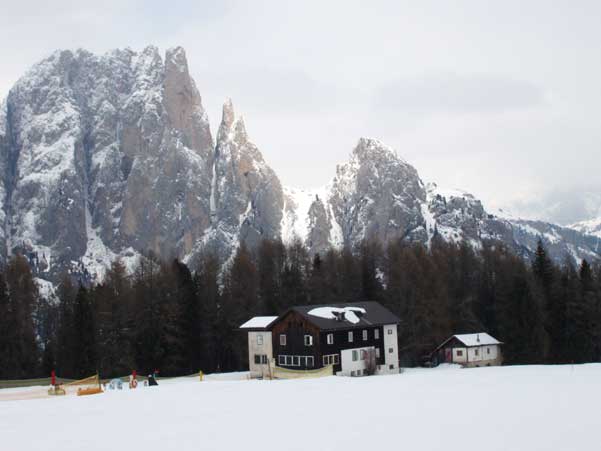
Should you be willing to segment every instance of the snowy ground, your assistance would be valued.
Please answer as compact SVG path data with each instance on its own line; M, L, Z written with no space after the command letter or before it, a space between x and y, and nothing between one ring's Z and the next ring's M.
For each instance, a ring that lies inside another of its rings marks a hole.
M139 450L143 451L190 450L371 450L529 450L598 450L601 446L601 363L581 366L531 366L498 368L410 370L400 375L359 378L331 377L311 380L273 381L221 380L215 377L203 382L193 378L165 381L158 387L110 393L86 397L69 397L0 402L0 449L8 451L59 450ZM228 378L241 379L243 373Z

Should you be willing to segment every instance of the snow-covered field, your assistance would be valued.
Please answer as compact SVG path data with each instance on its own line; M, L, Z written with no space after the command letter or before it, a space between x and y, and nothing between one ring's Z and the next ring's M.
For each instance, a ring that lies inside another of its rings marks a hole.
M534 366L468 369L442 368L427 370L409 370L400 375L359 378L331 377L311 380L271 381L220 380L217 376L200 383L195 377L165 381L158 387L110 393L86 397L69 397L0 402L0 449L4 451L134 450L147 451L186 450L361 450L479 450L597 450L601 448L601 363L577 366ZM239 374L229 377L235 380L244 376Z

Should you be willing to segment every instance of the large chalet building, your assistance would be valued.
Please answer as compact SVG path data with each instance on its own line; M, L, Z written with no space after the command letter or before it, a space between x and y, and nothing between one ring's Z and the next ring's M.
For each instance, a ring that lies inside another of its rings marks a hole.
M399 319L387 309L375 301L344 304L300 306L291 308L278 317L254 317L239 327L248 334L249 368L252 377L267 377L274 366L289 370L315 370L332 365L334 374L348 376L360 376L372 374L399 373L397 327Z

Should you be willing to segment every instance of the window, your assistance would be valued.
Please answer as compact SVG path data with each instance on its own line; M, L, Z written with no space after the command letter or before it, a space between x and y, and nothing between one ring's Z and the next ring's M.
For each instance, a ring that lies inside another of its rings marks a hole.
M292 365L295 366L300 366L300 357L298 356L293 356L293 361Z
M328 345L332 345L334 342L334 337L332 333L328 333L330 334L327 334L327 343Z
M475 356L479 356L479 349L475 349Z
M456 354L458 357L462 357L463 355L463 351L461 350L456 350Z
M285 361L285 356L281 355L279 355L278 358L278 365L283 366L286 364Z
M393 331L392 327L391 329L390 327L387 331L388 335L392 335Z
M358 352L357 350L353 350L352 353L352 361L357 361L359 357Z
M378 348L376 348L375 351L376 358L380 358L380 349Z
M305 335L304 338L304 342L305 346L312 346L313 344L313 337L310 335Z
M362 360L366 360L367 352L368 351L363 350L362 349L360 353L361 359Z
M339 362L339 358L338 354L333 354L331 355L324 355L323 358L323 365L325 366L338 364Z
M260 364L261 362L261 355L257 354L255 354L254 357L254 363L256 364Z
M379 329L374 329L374 339L377 339L375 340L379 339Z
M268 360L267 355L262 355L261 358L262 356L261 363L263 364L267 364L268 362Z
M390 366L389 364L389 369L392 370L394 369L394 365L392 363Z
M286 356L286 365L288 366L292 366L293 364L293 357L291 356Z
M353 331L349 331L348 334L348 343L353 342Z
M362 333L363 341L367 341L368 339L368 332L367 330L363 330Z
M310 356L306 357L306 365L309 369L310 368L314 367L314 360L313 356Z
M256 338L257 338L257 345L263 345L263 336L262 334L258 334Z
M285 334L281 334L280 337L280 345L282 346L286 346L286 336Z
M394 352L393 348L389 348L389 353L393 353Z
M487 354L490 354L490 348L487 348Z

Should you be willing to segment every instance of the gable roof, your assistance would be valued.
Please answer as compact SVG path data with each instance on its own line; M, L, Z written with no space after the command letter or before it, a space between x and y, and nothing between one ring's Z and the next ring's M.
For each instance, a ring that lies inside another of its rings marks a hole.
M241 329L250 330L264 330L268 329L271 324L279 317L275 316L256 316L247 321L238 327Z
M499 341L487 333L483 332L478 333L466 334L457 334L450 337L435 349L437 350L441 348L453 339L456 339L467 347L471 347L491 345L499 345L504 343Z
M382 305L377 302L357 302L359 303L331 304L313 305L292 307L289 311L294 311L298 313L311 323L323 330L329 330L359 328L370 326L379 326L391 324L397 324L400 322L399 318ZM284 316L287 312L279 318Z

